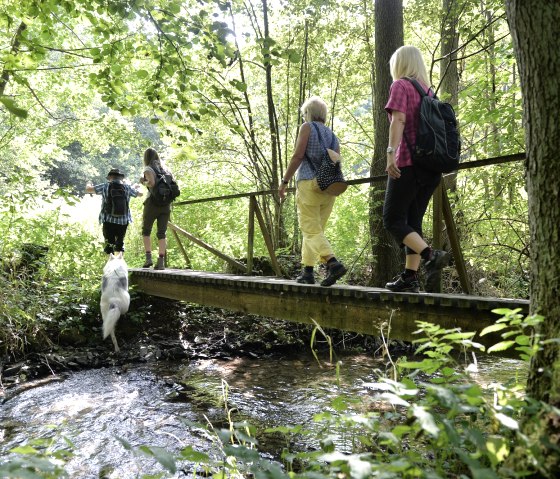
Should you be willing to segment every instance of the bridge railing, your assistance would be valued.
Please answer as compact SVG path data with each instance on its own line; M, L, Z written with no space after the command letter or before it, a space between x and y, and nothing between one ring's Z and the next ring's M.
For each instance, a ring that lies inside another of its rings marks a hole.
M243 273L251 273L253 269L255 226L256 219L270 257L272 268L278 276L282 276L282 271L276 256L271 235L266 226L262 212L256 197L275 194L278 190L262 190L251 192L187 200L175 202L173 206L184 206L202 203L213 202L242 198L249 198L249 209L247 233L247 262L244 264L220 251L194 235L173 223L169 224L187 264L190 268L190 260L180 238L182 236L228 263L233 269ZM461 286L464 293L470 294L472 290L468 277L460 243L447 191L446 182L443 180L433 196L433 244L435 248L441 248L443 240L441 234L444 223L452 250ZM460 163L457 171L525 160L525 153L516 154ZM377 176L348 180L349 185L373 184L387 180L387 174ZM295 188L287 188L287 192L294 192ZM444 176L454 176L455 172Z

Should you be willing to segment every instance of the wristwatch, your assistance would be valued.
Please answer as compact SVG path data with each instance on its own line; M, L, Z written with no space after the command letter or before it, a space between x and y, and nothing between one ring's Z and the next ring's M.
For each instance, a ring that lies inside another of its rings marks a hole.
M387 148L387 154L391 154L396 152L396 149L394 147L390 146L388 147Z
M290 182L284 179L282 179L282 183L285 185L288 185L289 183Z

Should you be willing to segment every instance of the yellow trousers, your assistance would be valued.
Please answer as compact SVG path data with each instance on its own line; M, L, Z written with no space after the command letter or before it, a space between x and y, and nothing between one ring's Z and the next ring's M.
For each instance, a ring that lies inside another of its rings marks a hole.
M324 233L327 222L333 208L335 197L324 193L316 192L313 186L316 182L313 180L300 180L297 184L296 200L299 225L303 235L302 252L302 262L304 266L314 266L318 259L325 262L325 258L334 254L332 248Z

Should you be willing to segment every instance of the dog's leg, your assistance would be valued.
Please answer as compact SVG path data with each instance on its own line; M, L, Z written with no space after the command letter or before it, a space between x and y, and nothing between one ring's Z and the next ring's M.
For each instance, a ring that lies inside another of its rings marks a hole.
M116 353L119 353L120 351L119 347L118 346L117 340L114 332L112 332L110 333L111 337L115 350Z

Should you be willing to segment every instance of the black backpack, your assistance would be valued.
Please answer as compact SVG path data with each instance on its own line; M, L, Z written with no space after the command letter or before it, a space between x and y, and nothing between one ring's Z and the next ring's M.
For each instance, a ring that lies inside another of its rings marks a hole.
M421 96L418 130L414 147L409 144L405 135L405 140L411 153L414 166L437 173L446 173L456 170L459 165L461 144L454 110L451 104L441 101L434 95L433 97L427 94L415 79L405 77L405 79L412 83Z
M105 200L104 211L107 214L116 217L126 216L128 211L128 203L125 185L119 180L112 180L109 184L107 195Z
M176 198L180 195L180 190L171 173L168 173L157 168L153 168L155 175L155 184L151 189L150 194L153 203L157 206L164 206L168 205Z

